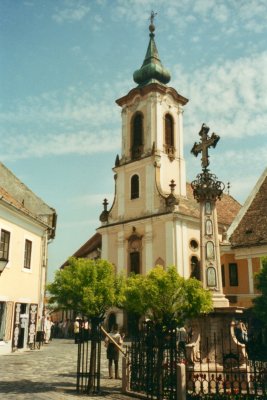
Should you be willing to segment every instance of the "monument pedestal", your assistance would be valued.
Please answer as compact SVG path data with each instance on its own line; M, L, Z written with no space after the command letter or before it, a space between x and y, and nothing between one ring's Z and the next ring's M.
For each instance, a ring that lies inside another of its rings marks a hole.
M220 293L216 294L213 294L212 298L213 304L215 310L220 309L229 308L229 301L225 296L224 294Z
M226 307L215 308L210 314L191 320L187 327L187 331L189 336L186 348L186 354L188 363L194 365L194 369L201 364L202 371L208 371L213 367L221 370L231 366L231 370L236 367L240 368L247 360L246 345L240 341L240 336L236 334L240 328L240 322L243 312L243 308L237 307Z

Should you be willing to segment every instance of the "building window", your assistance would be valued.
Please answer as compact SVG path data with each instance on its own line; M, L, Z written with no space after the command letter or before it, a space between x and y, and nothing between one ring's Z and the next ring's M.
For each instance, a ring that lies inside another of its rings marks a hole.
M165 144L168 146L174 146L174 138L173 119L171 115L169 114L168 113L165 117Z
M0 251L0 258L7 260L9 259L9 254L10 236L10 232L9 232L5 230L1 230L1 234Z
M200 280L201 276L200 275L200 263L197 257L196 256L192 256L190 262L191 260L191 273L190 277L193 278L193 277L199 280Z
M134 252L130 253L130 273L140 274L140 253L138 252Z
M141 157L143 150L143 115L140 113L138 113L134 115L132 122L132 144L131 149L132 155L132 159L137 159Z
M137 233L136 228L137 227L132 227L132 233L129 238L128 241L128 269L129 273L141 274L139 273L141 273L142 265L141 267L142 261L141 257L142 247L142 236Z
M0 340L1 342L4 338L5 329L6 309L6 303L4 302L0 302Z
M175 154L174 141L174 124L172 116L170 114L166 114L165 117L165 150L168 155L171 159L174 159Z
M238 271L237 264L235 263L230 263L229 266L229 278L230 286L238 286Z
M222 286L225 287L225 268L223 263L221 266L221 272L222 282Z
M137 175L133 175L131 179L131 199L134 199L139 198L139 176Z
M190 241L190 247L193 251L197 251L199 246L198 242L196 241L198 240L193 239L191 240Z
M31 241L26 239L25 242L24 260L24 268L29 269L31 268L31 257L32 247L32 243Z

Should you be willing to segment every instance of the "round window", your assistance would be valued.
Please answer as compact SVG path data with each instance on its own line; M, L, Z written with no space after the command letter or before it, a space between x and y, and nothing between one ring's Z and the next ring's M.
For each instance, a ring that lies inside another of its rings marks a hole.
M190 242L190 248L195 251L197 250L199 246L197 241L194 239L193 238Z

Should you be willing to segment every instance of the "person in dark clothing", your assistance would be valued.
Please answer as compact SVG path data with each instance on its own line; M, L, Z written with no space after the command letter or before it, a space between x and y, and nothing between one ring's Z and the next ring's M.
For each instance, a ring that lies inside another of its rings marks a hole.
M107 337L105 340L105 344L107 348L107 354L109 373L109 378L112 379L113 377L113 372L112 367L114 361L115 371L115 379L120 379L118 370L119 352L120 351L118 347ZM109 335L119 346L121 346L123 342L123 336L119 333L118 326L116 323Z

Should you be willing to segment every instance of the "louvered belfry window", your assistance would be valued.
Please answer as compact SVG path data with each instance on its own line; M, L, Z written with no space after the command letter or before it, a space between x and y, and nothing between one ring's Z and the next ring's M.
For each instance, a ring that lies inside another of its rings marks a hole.
M140 158L143 152L143 115L140 113L138 113L134 115L132 123L132 144L131 149L132 155L132 159L136 159Z
M132 176L131 181L131 199L134 199L139 198L139 176L135 174L135 175Z
M171 115L169 114L168 113L165 117L165 142L167 146L174 146L174 140L173 123L173 119Z

